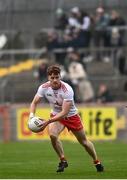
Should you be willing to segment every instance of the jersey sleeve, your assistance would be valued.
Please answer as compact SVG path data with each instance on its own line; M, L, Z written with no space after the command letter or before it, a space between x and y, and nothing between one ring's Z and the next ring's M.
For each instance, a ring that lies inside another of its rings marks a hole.
M36 94L41 97L44 97L44 90L45 90L42 86L42 84L38 89Z
M64 95L63 99L65 100L63 101L73 101L74 97L74 93L72 88L70 87L66 92Z

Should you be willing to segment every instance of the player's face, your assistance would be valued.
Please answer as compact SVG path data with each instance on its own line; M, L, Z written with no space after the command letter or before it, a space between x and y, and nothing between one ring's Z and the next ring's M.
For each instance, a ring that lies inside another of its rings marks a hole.
M56 74L52 74L48 76L48 79L50 82L52 89L59 89L61 84L60 81L60 74L54 75Z

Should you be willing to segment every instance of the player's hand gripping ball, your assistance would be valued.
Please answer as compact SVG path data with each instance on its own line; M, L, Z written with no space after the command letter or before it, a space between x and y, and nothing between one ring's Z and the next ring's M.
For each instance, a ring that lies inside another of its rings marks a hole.
M34 117L30 119L29 118L28 124L28 128L33 132L37 133L42 131L43 129L44 131L43 125L46 121L42 119L41 119L38 117Z

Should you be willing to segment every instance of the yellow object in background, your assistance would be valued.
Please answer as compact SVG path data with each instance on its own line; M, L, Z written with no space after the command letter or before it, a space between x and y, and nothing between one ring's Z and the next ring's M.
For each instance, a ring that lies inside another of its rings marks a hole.
M111 140L116 139L117 131L116 123L117 119L117 112L116 108L111 107L103 107L93 108L95 107L88 108L84 107L86 108L79 108L79 112L83 121L84 128L86 132L88 138L94 140ZM22 108L17 110L17 138L20 140L30 140L49 139L48 133L48 129L46 128L43 132L37 133L33 133L29 130L27 126L27 122L29 117L29 110L26 108ZM38 108L35 115L45 119L49 119L50 113L50 108ZM72 133L70 132L65 128L65 130L60 134L61 139L72 140L76 140Z
M10 74L21 73L19 72L31 70L36 64L36 61L30 59L24 62L20 62L19 64L13 65L9 67L5 68L0 68L0 77L6 76Z
M89 139L98 140L104 140L115 139L116 137L117 128L116 127L117 116L117 112L116 108L110 107L93 107L89 108L79 108L79 112L82 118L83 122L86 132L87 136Z

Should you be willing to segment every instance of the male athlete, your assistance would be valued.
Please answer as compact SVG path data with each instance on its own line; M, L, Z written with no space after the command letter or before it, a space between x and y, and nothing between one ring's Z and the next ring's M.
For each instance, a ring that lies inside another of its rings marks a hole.
M74 103L74 95L73 90L70 85L62 81L61 80L60 73L60 69L58 66L54 65L49 67L48 67L47 71L48 79L49 81L43 84L39 87L37 92L30 106L30 117L28 118L33 118L36 111L36 109L37 105L44 96L47 99L51 106L52 110L50 119L44 123L43 128L43 129L48 125L51 142L53 147L60 159L60 162L58 167L57 172L63 172L66 167L67 169L68 165L68 164L64 154L64 151L61 143L59 139L58 138L59 134L63 131L65 127L72 131L72 132L75 136L79 142L85 149L92 158L95 166L98 172L103 172L104 168L99 160L98 160L96 152L93 144L86 137L81 120Z

